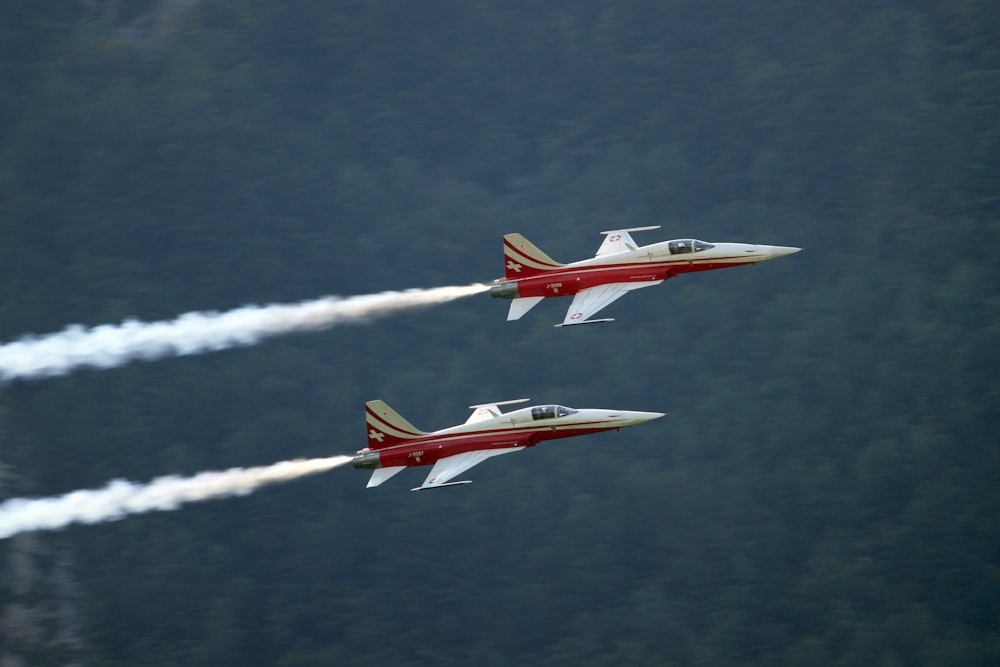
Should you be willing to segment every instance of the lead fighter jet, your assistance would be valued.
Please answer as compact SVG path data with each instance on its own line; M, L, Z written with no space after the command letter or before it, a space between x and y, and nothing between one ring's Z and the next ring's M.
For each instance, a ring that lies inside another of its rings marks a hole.
M662 417L664 413L591 409L574 409L557 405L540 405L502 413L498 406L527 402L529 398L470 406L474 411L464 424L428 433L418 430L383 401L375 400L366 403L366 418L368 430L368 447L357 452L352 462L355 468L374 470L366 487L378 486L406 468L433 465L425 481L415 491L469 483L469 480L450 482L453 478L490 457L520 451L544 441L623 428Z
M710 243L693 239L677 239L638 247L629 232L659 229L659 225L600 232L606 236L595 257L567 264L556 262L518 232L504 235L505 276L494 281L489 293L496 298L512 299L507 320L517 320L546 297L575 296L563 322L559 326L612 321L612 319L588 319L629 291L658 284L680 274L756 263L799 252L800 248L783 246L757 245L738 243Z

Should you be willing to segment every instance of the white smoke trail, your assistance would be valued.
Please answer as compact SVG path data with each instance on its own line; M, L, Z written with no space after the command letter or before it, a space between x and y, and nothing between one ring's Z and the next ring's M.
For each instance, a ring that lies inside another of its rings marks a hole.
M78 367L112 368L136 359L153 360L172 355L188 355L254 344L267 337L301 331L324 329L341 324L362 322L395 312L446 302L485 291L489 286L483 284L394 291L348 297L328 297L292 304L241 307L227 312L190 312L170 321L148 323L129 319L118 325L102 325L87 329L79 325L71 326L61 332L40 336L27 336L17 341L0 346L0 381L49 377L65 374Z
M265 485L288 481L304 476L319 473L344 465L353 459L349 456L335 456L326 458L290 460L263 467L235 468L223 471L202 472L191 477L166 476L158 478L147 484L137 484L123 480L114 480L102 489L74 491L65 495L51 498L16 498L0 503L0 540L25 532L61 529L72 523L92 524L116 520L129 515L161 510L176 510L184 503L248 494Z

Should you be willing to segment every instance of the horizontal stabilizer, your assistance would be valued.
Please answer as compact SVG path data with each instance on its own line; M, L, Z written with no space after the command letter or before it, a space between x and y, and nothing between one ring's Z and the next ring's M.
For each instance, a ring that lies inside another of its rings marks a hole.
M463 481L459 481L433 485L416 487L412 488L411 491L416 491L432 489L447 487L452 486L462 485L471 483L471 480L465 480Z
M370 488L378 486L386 481L398 473L405 469L405 466L396 466L392 467L375 469L370 479L365 488Z
M516 298L511 301L507 318L508 321L518 320L536 305L546 298L540 296L538 297L532 297Z
M610 322L614 321L614 318L601 318L603 319L598 319L579 321L570 322L562 323L554 325L556 327L574 326L583 324L598 323Z

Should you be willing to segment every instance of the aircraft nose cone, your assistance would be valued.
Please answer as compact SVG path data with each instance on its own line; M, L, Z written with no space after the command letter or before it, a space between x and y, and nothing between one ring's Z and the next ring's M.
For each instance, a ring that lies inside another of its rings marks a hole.
M780 246L770 246L770 256L774 258L792 254L799 252L802 249L798 247Z
M630 423L630 425L638 424L657 419L665 416L665 413L655 412L629 411L623 415Z

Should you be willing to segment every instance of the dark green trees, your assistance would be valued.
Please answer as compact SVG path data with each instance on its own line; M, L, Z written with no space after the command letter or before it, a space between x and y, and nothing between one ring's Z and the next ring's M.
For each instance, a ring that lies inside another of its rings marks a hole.
M122 14L65 3L42 16L24 8L4 19L0 73L0 339L136 317L152 321L191 310L492 279L501 273L500 235L521 230L559 261L592 254L607 227L663 224L643 240L690 237L803 246L802 254L770 265L678 279L613 306L614 325L562 332L551 327L561 309L543 304L530 321L504 323L504 306L482 297L373 324L269 341L257 347L2 387L3 460L19 479L15 494L51 495L106 482L352 451L362 446L362 403L381 396L426 429L456 422L469 403L512 398L671 412L650 427L539 448L524 459L490 461L465 489L410 495L404 479L371 492L350 469L237 499L33 537L69 563L82 630L69 655L94 664L763 664L992 664L998 659L997 548L997 261L997 12L989 2L940 6L774 3L764 8L697 2L517 6L504 3L265 3L206 0L128 31L145 10ZM2 651L24 658L6 622ZM11 570L20 551L4 542L0 555ZM3 587L4 614L24 600Z

